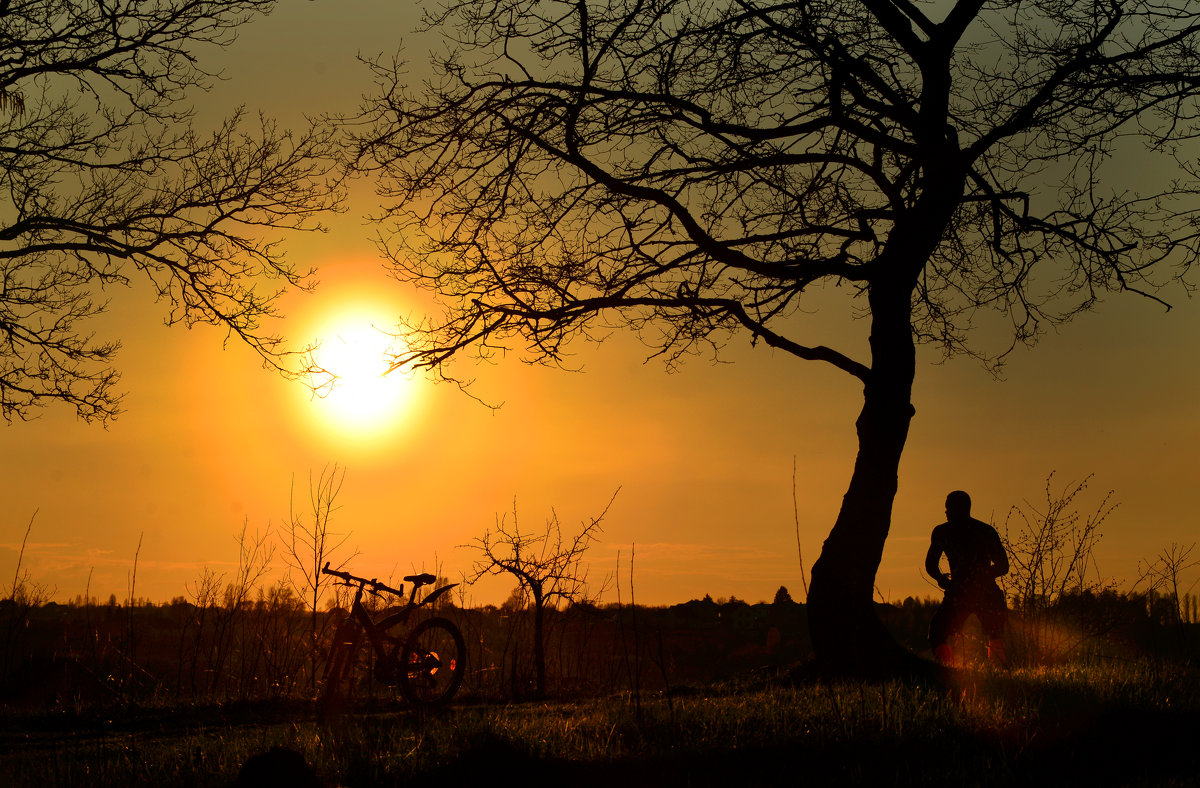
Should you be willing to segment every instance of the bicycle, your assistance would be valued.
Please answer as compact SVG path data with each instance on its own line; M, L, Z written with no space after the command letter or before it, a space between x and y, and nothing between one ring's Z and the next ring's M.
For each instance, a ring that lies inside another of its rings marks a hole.
M319 719L326 721L336 718L344 703L348 679L352 675L364 634L369 645L368 659L374 663L368 674L376 681L391 686L398 685L405 698L417 708L432 708L449 702L460 687L464 675L465 642L459 629L449 620L439 617L425 619L408 631L403 631L414 611L429 606L457 584L449 584L436 589L417 602L416 597L419 589L436 581L434 575L424 573L404 577L413 588L403 608L386 610L375 621L361 599L366 592L381 597L388 594L404 600L403 584L398 590L380 582L332 569L328 561L320 572L340 579L340 584L355 588L350 614L337 626L330 649L318 704Z

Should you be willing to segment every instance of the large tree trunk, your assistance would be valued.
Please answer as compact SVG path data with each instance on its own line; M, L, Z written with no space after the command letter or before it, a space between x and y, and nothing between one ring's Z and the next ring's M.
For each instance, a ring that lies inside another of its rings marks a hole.
M911 389L915 371L915 350L911 326L910 288L894 281L887 287L874 286L870 296L873 320L871 337L872 373L864 389L864 404L856 424L859 446L851 480L836 521L813 568L807 604L809 625L818 668L822 673L869 677L913 671L921 661L897 643L885 628L874 610L874 581L890 526L893 502L898 486L898 467L913 413Z

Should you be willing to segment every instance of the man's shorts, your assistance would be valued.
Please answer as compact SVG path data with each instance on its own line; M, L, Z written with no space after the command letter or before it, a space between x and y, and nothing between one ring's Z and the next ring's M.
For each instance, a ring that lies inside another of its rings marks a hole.
M929 636L930 643L935 647L944 643L960 631L967 618L973 613L977 616L988 639L999 639L1003 637L1007 612L1003 591L992 582L961 589L954 587L947 591L942 604L936 612L931 622Z

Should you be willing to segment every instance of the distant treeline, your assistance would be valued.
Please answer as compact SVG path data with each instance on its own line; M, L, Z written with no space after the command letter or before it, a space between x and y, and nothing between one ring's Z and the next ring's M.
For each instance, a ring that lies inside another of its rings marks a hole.
M275 585L241 601L213 598L200 605L181 598L162 604L77 599L69 604L0 600L0 701L27 708L100 706L113 703L186 703L265 699L306 699L314 696L333 625L346 613L335 606L314 616L286 586ZM771 604L704 598L666 607L576 604L549 611L546 653L550 695L577 696L629 691L644 692L678 691L744 673L787 670L812 656L805 609L782 587ZM1196 597L1179 600L1159 594L1104 591L1064 595L1052 605L1012 613L1009 631L1009 657L1019 664L1081 660L1194 659L1200 640ZM467 640L468 673L460 698L519 699L533 693L534 675L531 612L512 599L504 605L460 608L447 603L436 612L457 621ZM908 598L897 604L878 604L880 616L900 642L918 653L928 653L926 633L938 600ZM969 626L962 644L966 653L983 645Z

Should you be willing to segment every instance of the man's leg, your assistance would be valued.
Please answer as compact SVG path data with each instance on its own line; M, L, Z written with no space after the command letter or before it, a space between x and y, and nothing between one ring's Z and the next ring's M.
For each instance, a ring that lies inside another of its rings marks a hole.
M982 627L988 639L988 659L991 664L1001 666L1006 663L1006 657L1004 636L1007 613L1003 592L997 587L994 593L989 593L983 601L978 614Z
M929 638L936 659L940 664L953 666L957 664L952 648L949 642L950 638L960 630L969 612L956 595L948 592L945 596L942 604L935 613L930 625Z

